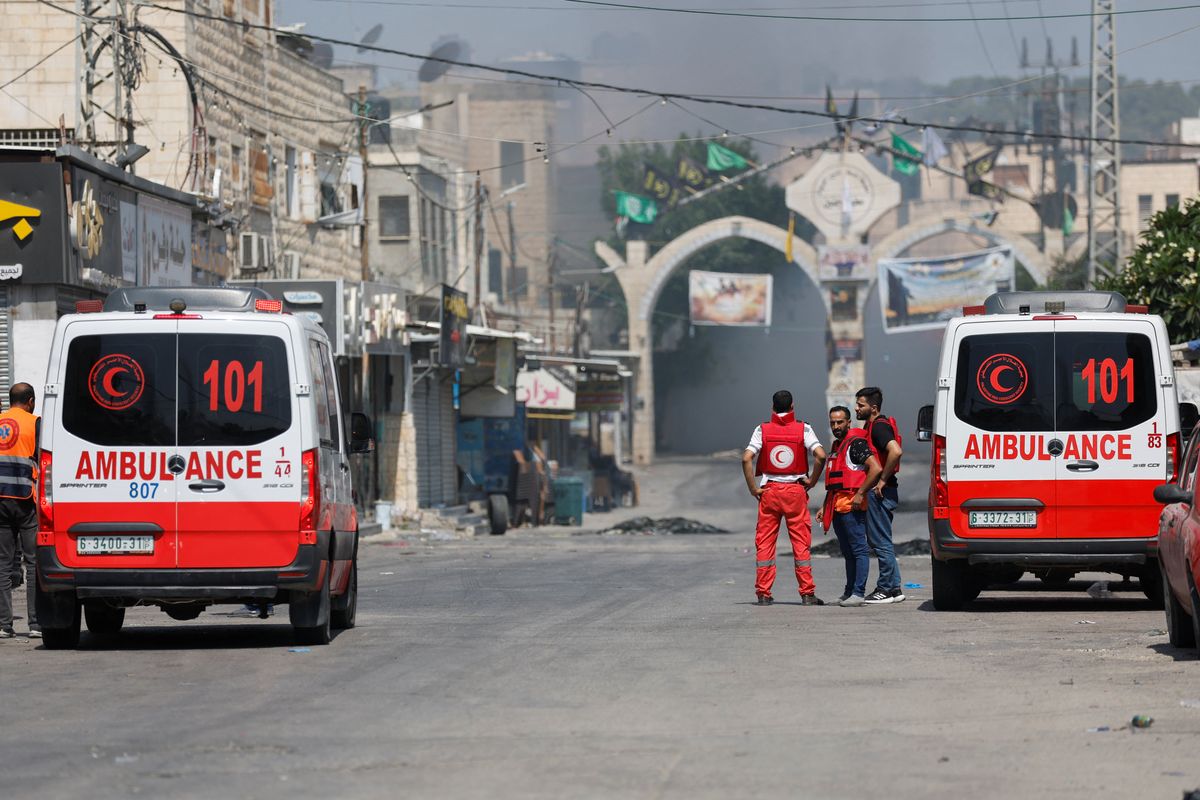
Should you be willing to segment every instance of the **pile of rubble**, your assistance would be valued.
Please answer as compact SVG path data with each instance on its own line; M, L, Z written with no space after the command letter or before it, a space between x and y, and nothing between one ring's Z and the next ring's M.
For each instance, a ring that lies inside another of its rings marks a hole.
M655 519L650 517L637 517L618 524L610 528L600 531L601 534L664 535L691 534L723 534L729 531L709 524L681 517L671 517Z

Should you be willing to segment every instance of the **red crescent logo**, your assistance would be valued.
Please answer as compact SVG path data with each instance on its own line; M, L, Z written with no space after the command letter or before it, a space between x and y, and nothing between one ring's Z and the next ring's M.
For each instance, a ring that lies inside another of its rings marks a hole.
M145 388L145 377L139 362L125 354L114 353L103 357L94 364L89 373L89 391L93 400L98 406L110 410L122 410L131 406L139 400Z
M1005 364L998 367L992 371L991 376L989 380L993 389L997 392L1006 392L1009 388L1002 385L998 382L998 378L1003 372L1012 370L1011 366Z
M986 358L977 370L976 385L981 397L996 405L1007 405L1015 402L1024 394L1029 382L1028 371L1023 361L1013 355L1006 353L999 353ZM1013 373L1016 379L1012 386L1000 382L1001 374L1009 372Z
M118 396L122 393L112 385L113 378L117 375L129 371L124 368L119 366L115 366L104 373L102 382L103 388L110 396Z

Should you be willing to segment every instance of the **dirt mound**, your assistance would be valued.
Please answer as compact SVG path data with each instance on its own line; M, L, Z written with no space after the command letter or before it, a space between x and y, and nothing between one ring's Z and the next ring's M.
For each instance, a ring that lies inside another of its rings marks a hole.
M727 530L695 520L679 517L671 517L654 519L649 517L638 517L618 524L600 532L606 534L666 535L689 534L717 534L730 533Z
M926 539L914 539L894 544L896 556L917 556L930 554L930 542ZM819 556L843 557L837 538L830 538L829 540L811 548L811 554ZM873 550L870 557L875 558Z

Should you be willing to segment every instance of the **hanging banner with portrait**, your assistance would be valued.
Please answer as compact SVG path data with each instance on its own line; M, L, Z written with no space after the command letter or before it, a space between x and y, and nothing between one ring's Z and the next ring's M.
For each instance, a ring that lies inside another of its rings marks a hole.
M690 317L692 325L705 325L769 327L771 323L772 291L772 275L766 274L716 273L695 270L689 273L689 301L691 312Z
M879 259L878 272L880 303L885 331L890 333L942 327L948 319L960 315L964 306L982 304L987 296L995 292L1012 290L1015 279L1015 263L1011 247L998 247L973 253L924 258Z

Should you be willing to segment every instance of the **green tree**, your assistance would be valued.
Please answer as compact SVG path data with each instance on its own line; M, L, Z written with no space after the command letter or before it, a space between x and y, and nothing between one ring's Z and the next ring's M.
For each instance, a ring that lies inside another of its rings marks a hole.
M1200 337L1200 281L1198 275L1200 252L1200 198L1192 198L1180 206L1167 208L1153 216L1134 253L1128 258L1125 271L1099 281L1100 288L1121 292L1130 303L1148 305L1152 313L1162 315L1173 343Z

